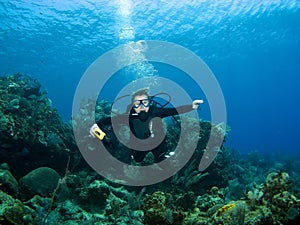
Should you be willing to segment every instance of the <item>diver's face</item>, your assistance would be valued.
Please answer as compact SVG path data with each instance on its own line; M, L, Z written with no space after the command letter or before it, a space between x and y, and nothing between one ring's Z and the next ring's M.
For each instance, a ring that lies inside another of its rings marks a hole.
M133 101L133 107L136 112L139 113L142 111L148 112L150 103L150 101L147 95L139 95L135 96L135 97Z

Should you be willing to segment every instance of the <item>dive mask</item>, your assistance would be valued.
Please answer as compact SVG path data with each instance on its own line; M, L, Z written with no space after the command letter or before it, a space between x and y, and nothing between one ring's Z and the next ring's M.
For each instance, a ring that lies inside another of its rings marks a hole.
M143 106L144 107L149 107L150 103L150 99L144 99L140 100L134 100L133 103L133 108L138 108Z

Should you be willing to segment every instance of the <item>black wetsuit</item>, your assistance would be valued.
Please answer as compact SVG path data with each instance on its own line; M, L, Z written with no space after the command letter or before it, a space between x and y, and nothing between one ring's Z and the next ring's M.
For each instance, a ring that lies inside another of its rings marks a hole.
M175 108L166 108L158 107L154 105L150 105L148 112L142 112L138 114L132 108L129 113L101 119L96 123L100 127L104 125L109 125L113 123L120 124L129 124L130 130L134 134L130 136L130 140L133 157L136 162L141 162L149 151L151 151L155 158L155 162L159 162L163 160L167 149L165 138L165 130L162 119L163 118L188 112L193 110L192 105L188 105L182 106ZM141 148L144 151L137 150Z

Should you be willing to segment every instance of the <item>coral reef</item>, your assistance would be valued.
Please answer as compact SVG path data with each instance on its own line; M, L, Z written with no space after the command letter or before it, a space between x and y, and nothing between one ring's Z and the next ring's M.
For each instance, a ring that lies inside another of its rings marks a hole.
M209 122L187 117L181 118L190 125L183 132L187 133L183 139L185 149L190 147L194 139L198 139L197 145L192 157L180 171L170 178L158 184L145 187L137 187L123 186L104 179L83 162L76 146L70 125L62 120L43 91L39 82L27 75L21 74L0 76L0 224L37 225L57 224L68 225L72 224L119 225L127 224L138 225L266 225L299 224L300 196L300 175L299 166L293 162L282 162L277 158L269 159L263 158L256 152L250 154L246 157L222 144L215 159L205 172L198 172L198 166L201 158L208 148L212 148L216 143L212 142L207 147L209 137L212 133L216 142L226 139L229 128L221 124L214 125ZM108 141L104 143L110 153L126 163L131 160L128 149L116 140L111 129L107 127ZM177 144L178 136L181 129L176 117L166 122L167 130L168 151L173 151ZM83 103L80 114L73 118L74 127L84 127L81 123L88 121L92 124L94 115L89 114L89 101ZM110 114L110 104L104 101L98 101L95 118ZM89 150L94 150L96 145L88 144L88 128L82 131L82 144ZM200 135L195 138L194 133L199 133L194 123L200 123ZM146 157L147 163L151 163L151 157ZM130 170L127 175L133 176Z
M0 76L0 163L8 163L9 166L14 165L11 169L14 175L20 178L33 169L47 165L59 171L64 167L66 158L71 155L73 163L78 162L79 156L73 136L72 130L70 125L62 120L57 110L52 105L51 101L46 95L46 91L41 90L41 85L39 82L28 75L18 73L12 75ZM22 168L22 170L16 169L17 168Z

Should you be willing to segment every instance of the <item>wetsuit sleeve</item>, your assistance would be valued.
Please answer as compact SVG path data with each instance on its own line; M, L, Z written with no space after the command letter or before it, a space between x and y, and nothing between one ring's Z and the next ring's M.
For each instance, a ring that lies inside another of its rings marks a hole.
M185 106L180 106L176 108L163 108L159 109L156 115L157 116L163 118L169 116L171 116L185 113L189 112L193 110L192 105L183 105Z
M99 127L105 125L111 125L111 117L106 117L102 118L95 123L99 126Z
M98 121L96 122L99 127L101 126L110 125L112 124L112 117L103 117L105 118L102 118ZM114 116L114 121L120 124L123 123L125 123L123 122L127 119L128 121L128 115L126 114L122 114L120 115Z

